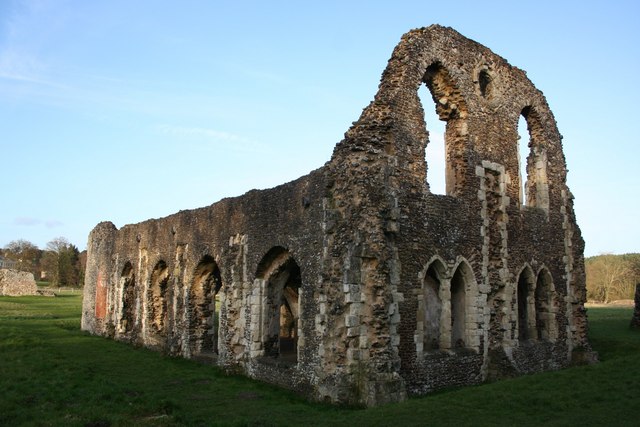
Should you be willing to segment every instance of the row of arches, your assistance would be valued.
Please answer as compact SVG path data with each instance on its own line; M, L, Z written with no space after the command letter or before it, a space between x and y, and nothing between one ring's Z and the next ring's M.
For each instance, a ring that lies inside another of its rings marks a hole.
M485 310L488 306L487 295L479 292L473 271L467 262L463 260L450 270L441 259L437 258L429 263L424 271L419 295L415 339L418 354L422 354L438 350L447 350L467 348L479 351L482 336L486 327ZM519 273L514 293L511 298L516 313L512 317L517 323L517 337L520 342L534 340L554 342L558 336L556 293L551 274L547 268L542 267L536 275L528 264Z
M169 316L175 301L183 300L179 306L183 307L190 355L219 353L220 322L223 299L223 282L220 268L212 256L204 255L194 269L186 290L182 290L182 284L173 281L166 262L162 260L157 262L151 272L147 285L138 296L136 290L136 276L131 262L126 262L121 271L119 282L121 299L117 322L119 333L126 335L141 327L141 316L145 317L147 335L149 342L162 345L165 341L169 331ZM274 247L266 254L258 265L254 287L260 289L263 295L256 307L260 324L256 329L262 332L255 338L261 345L261 355L297 361L300 311L299 295L302 284L300 268L292 255L283 247Z
M521 272L518 278L516 294L518 319L518 337L520 341L532 340L541 340L556 341L558 334L558 328L555 319L557 309L555 301L555 290L551 274L546 268L541 269L536 276L530 267L526 266Z
M425 121L429 132L429 140L426 151L428 185L431 193L458 196L465 187L465 171L469 166L464 163L468 159L464 154L467 137L467 124L466 120L468 113L466 102L450 73L442 63L436 62L427 67L418 90L418 97L423 107ZM513 154L518 160L518 172L520 185L518 189L520 205L540 208L549 210L549 186L547 173L548 165L547 149L548 143L543 131L542 118L533 106L527 105L522 108L514 125L517 140L513 145ZM495 75L486 66L479 70L474 78L481 98L492 99L496 90L494 86ZM428 108L428 103L435 106Z
M478 314L482 312L478 308L478 288L470 266L464 261L460 262L451 274L441 259L435 259L428 266L423 276L421 291L419 295L416 338L418 353L442 349L476 348L479 344L478 335Z
M434 258L421 274L422 280L418 303L415 341L418 353L442 350L467 349L480 350L481 338L485 331L485 309L487 305L487 295L481 293L470 265L463 259L450 269L442 259ZM265 356L291 362L298 361L298 343L301 332L301 301L302 275L299 265L289 251L281 247L274 247L264 256L257 266L253 289L256 303L251 305L253 324L251 328L252 341L259 346L253 357ZM223 285L220 268L213 257L205 255L197 264L184 295L184 315L190 355L219 353L221 300ZM172 300L180 291L179 285L171 288L172 279L166 262L158 261L152 271L141 302L146 305L146 309L138 309L136 298L136 279L131 262L124 263L120 279L121 289L120 332L126 334L133 331L138 315L146 316L147 332L152 341L161 343L167 337ZM535 340L556 341L558 334L556 316L557 310L553 280L549 270L543 267L535 274L528 264L520 271L512 300L517 324L517 336L520 341Z

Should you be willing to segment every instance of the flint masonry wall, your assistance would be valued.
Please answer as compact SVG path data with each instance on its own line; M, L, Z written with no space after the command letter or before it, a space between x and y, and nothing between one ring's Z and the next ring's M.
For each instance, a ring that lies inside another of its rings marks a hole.
M117 229L112 223L99 223L89 236L82 328L88 331L212 363L299 391L314 399L375 405L450 386L478 383L490 379L564 367L574 360L592 360L586 329L583 242L575 218L560 136L545 99L521 71L487 49L449 28L433 26L406 33L393 53L375 97L335 149L331 160L323 167L295 181L267 190L255 191L202 208ZM425 148L429 141L423 108L433 108L446 123L446 195L431 194ZM530 154L519 170L517 125L521 115L528 124ZM423 106L416 91L424 83L434 100Z

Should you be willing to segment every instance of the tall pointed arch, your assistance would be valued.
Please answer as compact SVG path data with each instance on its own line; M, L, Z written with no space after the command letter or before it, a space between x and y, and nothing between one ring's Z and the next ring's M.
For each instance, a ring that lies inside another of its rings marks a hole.
M428 266L422 279L421 294L418 305L417 321L418 329L417 333L418 337L416 341L423 350L427 351L439 349L442 335L442 298L441 294L446 274L446 269L443 263L439 259L435 259Z
M466 344L467 333L466 328L466 313L467 309L466 298L466 284L463 269L459 267L455 272L451 280L450 290L451 314L451 348L464 348Z
M121 332L127 333L132 330L136 319L135 282L135 275L131 262L126 262L122 270L120 278L120 283L122 291L122 305L120 323Z
M462 259L457 265L451 278L450 287L450 300L451 304L450 309L451 316L450 323L451 348L468 348L479 350L480 341L478 331L479 326L477 309L478 288L473 271L469 264L466 260Z
M557 307L555 301L555 288L551 274L547 268L543 267L539 272L536 279L535 300L536 325L537 339L555 342L558 336L558 327L556 319Z
M425 71L422 81L428 88L435 106L436 113L441 121L446 123L444 138L445 164L445 180L446 194L454 196L459 195L465 184L465 175L467 167L465 157L463 156L467 134L466 118L468 114L466 103L459 89L443 64L439 62L433 62ZM423 109L434 107L423 105ZM429 173L427 169L427 180L429 183ZM427 130L431 124L427 122Z
M273 247L263 258L259 264L256 273L256 284L262 295L259 311L260 324L255 326L259 334L257 338L261 346L260 355L272 357L291 362L297 362L300 312L300 289L302 285L301 271L299 266L291 254L283 247Z
M540 116L532 106L526 106L521 111L518 124L520 179L520 199L523 206L535 207L543 209L548 212L549 208L549 190L547 144ZM526 123L526 134L523 128Z
M523 268L518 277L516 296L517 319L518 327L518 336L520 341L532 339L536 338L535 319L535 306L534 301L535 277L531 268L528 265Z
M168 297L167 299L169 276L169 271L166 262L161 260L156 263L151 275L147 298L148 304L148 319L150 336L154 339L163 339L167 333Z

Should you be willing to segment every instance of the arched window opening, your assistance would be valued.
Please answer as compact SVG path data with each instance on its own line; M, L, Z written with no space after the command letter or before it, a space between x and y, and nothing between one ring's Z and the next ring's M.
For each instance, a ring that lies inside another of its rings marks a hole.
M167 311L167 295L169 276L167 265L164 261L159 261L156 265L151 275L151 280L148 295L149 317L151 325L151 333L162 336L166 335Z
M422 318L418 320L423 322L423 346L425 350L434 350L440 348L441 327L442 303L440 293L444 268L439 261L434 261L429 267L425 275L423 285L423 306L424 306Z
M518 280L517 289L517 304L518 326L518 332L519 340L524 341L535 337L535 328L531 328L535 323L535 315L533 299L534 279L533 274L527 266L521 273Z
M518 123L518 155L520 186L519 190L521 205L540 208L548 210L549 206L549 188L547 172L548 160L543 131L539 115L530 107L525 107L522 111Z
M455 273L451 281L451 348L462 348L466 346L466 282L461 268L458 268Z
M196 267L189 292L189 339L192 354L218 353L219 305L218 294L222 286L221 274L217 264L213 258L207 255L203 257Z
M122 291L122 314L120 322L121 330L126 333L131 331L133 328L135 320L135 277L131 263L127 262L122 271L120 280Z
M521 206L529 206L531 202L529 199L528 190L528 165L530 150L530 140L526 120L523 115L520 114L518 124L518 162L520 182L520 189L519 187Z
M430 192L433 194L446 195L446 158L445 143L446 121L441 120L436 111L431 94L425 84L421 84L418 90L418 95L423 107L424 113L424 117L428 133L428 142L425 149L425 158L427 166L428 183Z
M261 310L263 314L263 326L262 343L265 356L273 357L290 362L297 362L300 309L299 295L302 282L300 268L291 255L285 249L277 247L271 250L263 259L258 268L257 278L263 283L265 296Z
M555 313L553 285L552 277L548 270L544 269L539 272L536 283L535 298L536 326L537 338L543 340L555 341L557 337L557 327L555 321Z
M434 107L428 108L430 103L423 100L427 97L418 92L425 112L425 119L430 135L430 140L426 150L428 185L432 193L437 193L441 189L441 184L437 184L438 178L434 179L438 170L437 164L440 157L439 151L444 153L445 165L444 170L446 195L456 196L464 186L464 177L466 169L465 143L467 132L466 120L467 114L467 108L461 93L445 68L439 63L434 63L427 68L423 77L423 81L430 92L432 101L435 105L435 110L438 120L428 112L432 111ZM442 132L442 127L438 127L439 121L446 122L443 134L443 147L437 144L438 134ZM428 147L435 140L436 144L432 148ZM435 164L430 172L430 161Z
M491 97L492 87L491 82L492 84L492 78L488 71L489 70L484 69L479 72L478 77L478 83L482 97L489 98Z

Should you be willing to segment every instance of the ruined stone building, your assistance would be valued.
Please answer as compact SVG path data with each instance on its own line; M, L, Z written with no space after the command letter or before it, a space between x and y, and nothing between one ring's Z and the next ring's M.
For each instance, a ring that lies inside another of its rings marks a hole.
M4 268L0 268L0 296L15 296L34 295L38 294L38 289L33 274L29 272L19 271L14 269Z
M476 384L486 380L560 368L591 356L586 327L583 240L575 219L572 196L566 184L567 171L559 131L543 94L532 85L525 73L481 45L448 28L435 25L406 33L391 56L374 99L337 145L327 164L292 182L216 202L210 206L120 228L107 221L97 225L89 236L82 328L93 333L200 360L303 393L313 399L376 405L450 386ZM430 139L423 109L434 109L446 125L446 196L431 193L425 149ZM520 164L518 153L518 120L526 119L530 154ZM417 92L425 84L434 100L423 106Z

